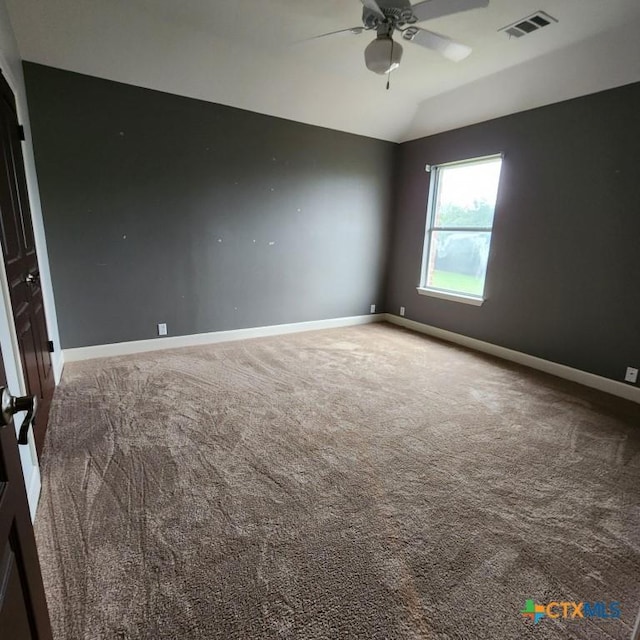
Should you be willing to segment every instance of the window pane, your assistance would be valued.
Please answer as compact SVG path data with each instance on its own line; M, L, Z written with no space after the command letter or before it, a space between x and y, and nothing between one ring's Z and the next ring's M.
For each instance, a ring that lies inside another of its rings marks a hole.
M434 227L492 227L502 160L498 158L473 164L444 167L439 168L439 181L434 222Z
M483 296L486 271L491 238L491 232L436 231L432 233L427 279L427 286L434 288L472 295Z

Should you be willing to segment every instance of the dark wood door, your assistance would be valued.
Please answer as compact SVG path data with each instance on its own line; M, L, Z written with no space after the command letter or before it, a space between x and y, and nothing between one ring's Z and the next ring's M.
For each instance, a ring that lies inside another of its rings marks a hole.
M0 640L52 640L52 635L30 514L13 421L5 426L0 425ZM4 366L0 352L0 387L6 386Z
M28 395L36 395L39 400L39 411L33 427L37 452L41 453L48 421L49 409L55 385L46 322L26 181L21 144L21 138L14 97L5 78L0 75L0 234L17 336Z

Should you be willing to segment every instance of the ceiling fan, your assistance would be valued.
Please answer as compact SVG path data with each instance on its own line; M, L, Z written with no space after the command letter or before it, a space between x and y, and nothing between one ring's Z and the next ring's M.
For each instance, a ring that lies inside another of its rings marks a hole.
M457 42L446 36L415 26L417 23L478 8L483 8L489 6L489 0L425 0L412 5L410 0L361 0L363 6L363 25L320 35L312 39L348 33L359 35L365 31L376 31L377 38L365 48L365 62L368 69L380 75L388 74L399 67L403 52L403 47L393 39L394 31L400 31L403 39L439 53L447 59L457 62L466 58L473 51L470 47Z

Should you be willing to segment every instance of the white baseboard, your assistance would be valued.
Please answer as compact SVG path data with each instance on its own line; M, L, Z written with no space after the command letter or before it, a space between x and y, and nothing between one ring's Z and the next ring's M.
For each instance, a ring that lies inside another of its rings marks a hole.
M28 485L27 494L31 518L33 523L35 520L41 489L41 477L38 465L34 465Z
M61 379L64 365L64 356L63 351L59 350L54 353L52 359L52 364L54 379L56 386L59 384Z
M384 319L393 324L418 332L482 352L569 380L625 399L640 403L640 388L550 361L473 338L411 320L392 314L386 313Z
M119 356L154 351L234 341L246 339L272 336L310 331L368 324L385 320L385 313L287 324L188 335L118 343L85 347L65 349L63 353L64 362L72 362L98 358Z

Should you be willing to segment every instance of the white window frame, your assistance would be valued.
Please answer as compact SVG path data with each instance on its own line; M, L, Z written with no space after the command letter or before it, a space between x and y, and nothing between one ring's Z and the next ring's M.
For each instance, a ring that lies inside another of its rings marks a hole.
M481 306L485 300L486 280L485 272L485 289L480 296L427 286L428 276L428 268L432 246L432 236L435 231L488 232L492 234L494 226L488 227L434 227L436 211L437 195L439 190L441 169L493 161L500 159L504 161L504 154L495 154L435 165L427 165L426 169L431 175L428 198L425 233L420 276L420 284L417 288L418 294L476 306Z

